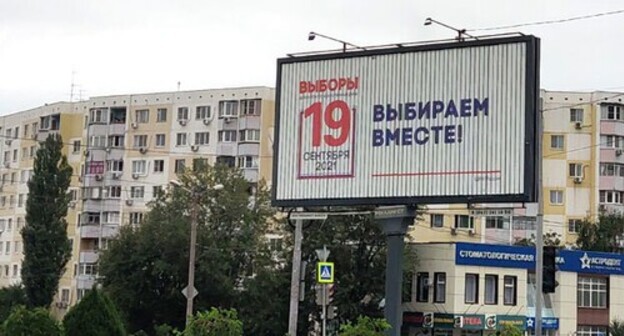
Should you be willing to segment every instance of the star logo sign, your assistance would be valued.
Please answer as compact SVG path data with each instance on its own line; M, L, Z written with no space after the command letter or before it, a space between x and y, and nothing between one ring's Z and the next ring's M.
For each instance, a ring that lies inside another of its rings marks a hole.
M581 269L590 268L591 266L590 261L592 260L588 257L587 253L584 253L583 257L580 258L581 264Z
M527 322L527 328L533 328L534 326L535 320L532 318L528 318L526 324Z

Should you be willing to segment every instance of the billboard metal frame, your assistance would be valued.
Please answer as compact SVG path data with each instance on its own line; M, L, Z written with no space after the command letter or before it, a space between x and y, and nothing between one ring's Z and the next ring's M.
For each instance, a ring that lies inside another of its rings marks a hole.
M272 186L272 205L280 207L320 206L391 205L442 204L501 203L509 203L518 202L527 203L536 202L539 195L537 180L539 165L538 148L541 144L541 140L538 134L540 118L539 107L539 101L540 39L534 36L524 35L515 37L493 38L456 42L410 46L397 45L396 47L355 51L281 58L277 59L277 69L275 111L274 148ZM524 187L524 194L428 196L406 197L378 197L299 199L277 200L278 179L278 166L280 135L280 122L282 65L286 64L385 55L487 46L490 46L520 43L526 44L525 91L525 140Z

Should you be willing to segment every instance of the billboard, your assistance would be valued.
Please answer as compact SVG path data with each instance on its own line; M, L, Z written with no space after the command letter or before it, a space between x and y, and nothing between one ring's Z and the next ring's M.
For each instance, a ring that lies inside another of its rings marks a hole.
M400 46L353 52L282 58L278 60L275 143L273 178L273 204L277 206L371 205L451 203L534 202L536 198L538 97L539 93L539 39L531 35L474 41L413 46Z

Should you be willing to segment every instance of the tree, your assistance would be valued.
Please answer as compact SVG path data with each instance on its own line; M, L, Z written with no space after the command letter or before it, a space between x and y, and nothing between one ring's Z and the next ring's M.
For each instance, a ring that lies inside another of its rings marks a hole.
M26 305L28 301L24 290L21 285L15 285L3 288L0 288L0 324L7 319L14 307L21 305Z
M551 231L543 234L543 240L544 246L549 246L562 247L561 235L555 232ZM535 234L531 234L531 238L527 238L517 239L513 245L522 246L536 246L536 241L535 243L536 238Z
M617 320L613 320L610 325L609 328L609 332L611 336L624 336L624 321Z
M357 322L355 325L348 323L340 327L339 336L384 336L384 331L390 328L390 325L383 319L372 319L368 317L358 317Z
M243 336L243 329L242 322L238 319L236 310L220 310L216 308L212 308L210 311L202 312L197 312L185 330L182 336Z
M34 308L33 310L29 310L23 306L18 306L11 314L4 323L4 332L6 335L17 336L58 336L62 335L60 326L49 314L47 310L43 308Z
M116 308L106 294L96 289L92 289L83 297L81 301L66 314L63 320L66 336L121 336L126 335L122 321Z
M263 183L259 183L250 203L250 185L240 171L219 165L215 166L204 165L194 171L189 171L179 177L183 188L171 188L150 205L150 210L142 224L136 228L128 226L121 229L118 239L111 242L108 248L101 256L99 269L104 289L111 297L128 323L129 331L143 330L151 334L155 325L165 323L178 328L184 327L186 299L180 291L187 286L190 221L188 209L192 201L188 190L199 190L202 195L199 204L195 283L199 293L195 300L195 309L200 310L215 307L231 308L235 305L245 279L252 273L255 260L262 252L264 235L267 225L267 219L272 213L269 203L268 193ZM222 183L225 187L218 192L207 187Z
M524 334L521 329L520 330L517 326L510 324L506 324L502 329L501 331L497 331L496 335L505 336L523 336Z
M71 247L66 231L67 227L66 216L70 197L67 193L72 173L72 169L67 162L67 158L62 153L63 143L60 136L50 135L40 146L36 153L34 161L34 170L32 178L28 183L29 195L26 204L26 224L22 230L24 253L24 260L22 264L22 281L31 307L48 307L52 301L57 289L60 278L71 255Z
M621 240L624 239L624 215L616 213L604 213L599 216L597 223L593 223L588 220L582 221L580 224L577 241L577 247L582 250L618 253L622 253L622 248L620 244Z

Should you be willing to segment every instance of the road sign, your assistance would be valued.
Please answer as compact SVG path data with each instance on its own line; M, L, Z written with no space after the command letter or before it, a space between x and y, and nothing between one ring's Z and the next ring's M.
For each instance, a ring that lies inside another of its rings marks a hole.
M188 298L188 286L187 286L181 291L184 296ZM192 287L192 298L193 298L198 295L198 292L195 287Z
M334 263L332 262L321 262L317 263L317 283L322 284L332 284L334 281Z
M323 249L316 249L315 251L317 256L320 261L325 262L327 259L330 253L330 249L329 251L324 245Z

